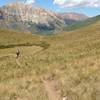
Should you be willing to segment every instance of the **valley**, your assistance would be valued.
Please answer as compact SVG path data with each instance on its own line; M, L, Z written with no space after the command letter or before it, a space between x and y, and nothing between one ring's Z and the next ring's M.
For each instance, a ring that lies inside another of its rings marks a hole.
M11 43L16 44L26 43L30 44L34 44L38 43L42 45L41 43L47 44L51 45L46 49L40 49L42 48L34 45L33 47L27 46L23 47L23 46L19 47L1 48L0 51L0 56L5 55L14 54L15 56L16 49L19 48L21 53L21 55L19 59L20 67L16 61L16 57L11 55L9 56L0 57L0 89L1 87L0 94L0 99L3 100L41 100L41 99L45 100L49 100L49 98L44 86L44 84L42 80L53 80L56 90L62 98L65 97L69 99L76 100L94 100L98 98L99 98L99 91L100 77L98 76L100 72L99 65L100 57L99 53L100 53L99 43L100 43L99 33L100 21L93 24L83 28L77 30L72 32L63 32L62 34L47 36L36 35L32 35L29 33L25 33L18 36L18 33L11 30L1 30L0 34L4 34L0 36L0 41L1 44L10 45ZM6 37L10 39L3 41L5 36L5 35L4 33L10 34L9 35ZM13 40L12 41L12 37L13 35ZM10 36L9 36L11 33L12 35ZM46 43L43 42L45 41Z
M25 5L17 3L13 3L15 4L10 4L0 7L0 100L100 100L100 15L89 18L85 14L71 13L56 13L49 10L46 10L42 8L33 8L32 5ZM20 52L18 59L16 53L18 49Z

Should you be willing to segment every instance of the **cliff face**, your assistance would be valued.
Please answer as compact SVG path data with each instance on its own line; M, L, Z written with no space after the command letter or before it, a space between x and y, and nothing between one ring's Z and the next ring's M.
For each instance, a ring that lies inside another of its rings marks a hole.
M64 26L70 23L68 23L68 22L72 23L78 21L78 19L80 20L83 17L81 16L80 15L80 19L79 16L77 17L74 13L72 17L72 15L62 14L58 14L54 12L47 10L46 10L42 8L33 8L32 5L28 5L20 3L12 3L14 4L9 4L0 8L0 24L1 24L7 27L19 29L20 28L22 30L33 31L33 30L37 31L46 30L52 30L59 29ZM67 24L66 22L67 19Z
M19 21L21 21L25 22L30 21L36 24L48 24L48 22L52 22L57 21L60 23L64 23L63 19L61 19L58 17L56 13L49 11L46 10L42 8L33 8L32 5L28 5L17 3L15 4L10 4L6 6L2 7L2 11L3 11L6 17L11 17L9 16L17 17L18 22Z

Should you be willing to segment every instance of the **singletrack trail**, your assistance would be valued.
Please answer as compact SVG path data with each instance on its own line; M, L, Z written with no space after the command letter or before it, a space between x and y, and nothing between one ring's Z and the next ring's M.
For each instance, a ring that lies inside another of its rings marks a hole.
M20 62L19 63L19 59L16 59L16 62L19 67L21 67L22 66Z
M61 97L56 89L54 82L51 80L43 80L44 87L46 91L49 98L49 100L62 100Z
M53 80L49 80L48 78L48 80L44 79L45 80L42 80L44 87L45 90L48 96L49 100L62 100L62 99L59 93L56 88L55 82ZM0 58L5 57L10 57L11 56L15 58L16 64L20 67L21 67L24 65L20 63L20 61L21 57L17 58L16 59L16 54L6 54L8 55L4 55L0 56ZM38 54L44 50L45 49L41 49L41 50L34 53L34 55ZM31 99L30 98L30 100L31 100Z
M14 58L16 62L19 67L23 66L20 62L21 57L17 58L16 59L16 54L12 53L8 53L10 54L2 54L1 53L0 58L7 57L13 57ZM43 48L39 49L41 50L36 50L36 52L34 52L34 55L41 53L43 50ZM26 46L26 50L28 48L29 49L29 45L27 48ZM24 55L23 53L21 56ZM32 46L30 46L30 47L34 47ZM30 50L31 49L33 48L30 48ZM18 47L17 46L17 48L18 48ZM19 46L19 48L20 48L20 47ZM25 47L24 46L24 48L25 48ZM33 49L34 51L34 48ZM23 51L23 50L22 49L22 51Z

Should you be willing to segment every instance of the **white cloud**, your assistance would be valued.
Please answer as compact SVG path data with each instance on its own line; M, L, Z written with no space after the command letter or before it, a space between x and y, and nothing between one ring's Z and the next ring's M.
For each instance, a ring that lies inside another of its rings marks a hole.
M26 0L26 2L24 3L28 4L32 4L36 1L34 0Z
M54 0L54 2L53 3L58 5L62 7L85 7L83 6L88 7L100 7L100 0Z

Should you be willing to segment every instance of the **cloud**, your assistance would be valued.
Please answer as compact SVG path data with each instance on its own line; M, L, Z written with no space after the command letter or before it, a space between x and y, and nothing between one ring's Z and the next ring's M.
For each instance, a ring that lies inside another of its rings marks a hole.
M100 7L100 0L54 0L53 3L59 5L61 7Z
M26 2L24 3L28 4L32 4L36 1L34 0L26 0Z

